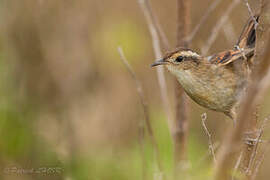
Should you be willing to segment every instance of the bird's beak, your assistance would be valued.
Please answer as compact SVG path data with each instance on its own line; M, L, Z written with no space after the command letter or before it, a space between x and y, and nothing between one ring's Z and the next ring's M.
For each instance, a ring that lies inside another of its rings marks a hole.
M157 61L155 61L152 65L151 63L151 67L155 67L155 66L168 64L168 61L164 60L166 59L162 59Z

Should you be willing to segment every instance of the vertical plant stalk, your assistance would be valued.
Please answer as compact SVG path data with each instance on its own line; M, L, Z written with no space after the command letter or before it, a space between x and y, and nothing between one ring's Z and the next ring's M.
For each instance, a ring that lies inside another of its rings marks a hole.
M217 165L215 166L214 177L215 180L227 180L230 178L232 170L232 165L238 154L243 146L242 141L245 132L250 126L253 128L252 112L253 112L259 99L263 94L265 90L269 85L269 71L270 63L269 59L270 55L270 17L269 0L268 0L266 5L261 12L260 21L257 29L256 52L255 61L256 63L253 72L252 77L252 81L249 86L245 95L242 99L240 108L238 112L237 121L236 126L232 130L228 132L224 143L219 152L217 160ZM244 162L248 162L252 156L252 151L249 153L244 153L243 158ZM247 163L244 163L244 167L242 164L242 169L247 169ZM250 179L250 176L245 176L245 179ZM244 150L248 148L247 146L244 146ZM252 148L256 148L254 145Z
M238 36L235 31L232 23L229 19L224 27L223 25L222 31L223 29L223 35L224 33L225 37L230 44L236 43L235 42L235 40L238 39Z
M158 19L154 12L153 11L152 7L149 0L142 0L146 9L147 9L148 13L149 14L154 26L157 31L162 43L167 51L168 50L170 49L170 44L168 39L165 33L162 28L161 24L160 24Z
M157 18L154 18L154 17L150 3L148 0L137 0L141 8L147 23L150 34L152 39L152 43L154 51L155 57L157 59L161 59L162 57L161 47L160 44L160 40L158 32L163 32L160 26L157 25ZM164 73L164 69L162 66L158 66L157 69L157 75L160 89L162 102L168 119L168 123L170 128L171 128L172 116L167 89L167 86ZM164 41L165 45L167 41L165 35L163 35Z
M214 147L211 134L208 129L206 125L207 115L206 113L205 113L201 115L202 123L202 125L206 134L208 138L208 141L209 151L211 154L213 158L214 163L216 163L216 159Z
M206 55L212 46L216 39L221 29L225 24L229 18L229 16L232 11L241 1L242 0L233 0L231 4L229 6L225 11L223 15L216 24L212 30L210 34L210 36L207 40L205 44L201 49L202 55Z
M234 180L236 175L238 171L238 169L242 160L243 152L241 152L239 156L240 157L238 157L233 170L232 175L232 180Z
M255 165L254 170L251 177L251 180L255 180L258 174L260 168L262 164L265 159L265 156L269 153L270 147L269 141L265 146L260 157L258 159Z
M141 83L136 76L136 75L132 68L128 62L121 47L118 47L118 51L122 61L130 73L132 77L135 82L137 92L140 98L140 101L142 105L144 113L144 118L147 130L148 133L154 150L156 160L158 165L159 171L163 172L162 163L161 164L160 154L157 141L154 135L153 129L151 125L149 113L148 105L146 101L143 89ZM144 158L143 161L145 161ZM144 166L146 166L145 163Z
M207 20L210 15L216 8L220 3L223 0L215 0L209 7L205 12L204 14L197 25L193 28L192 32L186 37L186 41L189 43L192 42L192 41L199 31L202 26Z
M187 148L188 126L188 106L187 97L185 94L183 89L177 81L175 78L175 92L176 108L176 112L175 123L173 127L174 149L174 154L176 171L177 171L178 167L181 167L181 161L185 160L187 155ZM190 11L191 1L189 0L177 0L178 4L177 8L178 12L177 33L177 47L188 47L188 42L187 44L186 37L187 37L189 33L190 23Z
M253 142L250 141L244 145L243 157L243 161L241 162L240 167L241 172L245 174L247 178L247 179L251 179L253 174L252 174L254 170L254 164L256 160L256 158L259 142L262 135L262 127L258 129L258 121L256 117L252 118L250 118L250 122L249 120L247 124L247 129L246 131L250 132L254 132L256 133L251 133L248 138L256 140ZM263 55L264 51L262 50L266 47L264 47L266 44L265 39L269 38L269 36L270 20L268 17L270 14L269 5L266 6L268 7L263 7L261 3L261 12L260 23L259 28L257 28L258 24L255 18L254 19L254 14L247 0L245 0L247 8L249 13L253 18L255 22L255 28L257 29L256 33L257 37L256 46L256 51L255 55L256 57L254 62L258 62L255 60L260 60L260 59ZM263 67L261 71L258 72L258 76L261 76L263 79L266 74L267 76L267 72L265 69L265 74L261 74L263 73ZM263 85L260 90L261 92L266 87ZM263 82L263 80L261 80L261 85ZM265 83L268 84L270 83Z

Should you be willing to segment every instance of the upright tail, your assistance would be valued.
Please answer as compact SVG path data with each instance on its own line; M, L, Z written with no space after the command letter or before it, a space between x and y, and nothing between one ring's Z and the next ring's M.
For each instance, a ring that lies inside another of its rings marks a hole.
M253 48L255 47L256 39L256 24L258 23L259 19L259 15L255 15L254 17L249 18L249 19L244 27L236 45L238 48L243 49L249 48Z

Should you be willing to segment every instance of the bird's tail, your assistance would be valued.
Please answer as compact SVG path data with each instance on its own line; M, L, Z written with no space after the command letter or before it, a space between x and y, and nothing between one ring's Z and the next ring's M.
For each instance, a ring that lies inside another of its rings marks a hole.
M255 15L254 17L249 18L249 19L245 25L240 36L236 45L237 48L244 49L249 48L253 48L255 47L256 37L256 27L259 20L259 15Z

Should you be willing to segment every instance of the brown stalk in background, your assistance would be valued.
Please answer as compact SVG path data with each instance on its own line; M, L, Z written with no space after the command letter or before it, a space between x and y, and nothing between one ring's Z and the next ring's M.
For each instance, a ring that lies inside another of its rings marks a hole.
M177 102L176 109L176 119L174 124L170 125L171 133L173 137L174 143L174 153L175 165L176 167L180 165L181 160L183 160L186 155L187 141L187 130L188 128L186 102L186 97L187 98L178 82L175 82L176 86L176 96ZM162 58L159 38L158 33L163 32L161 28L154 22L158 22L156 17L153 14L152 9L148 0L138 0L141 7L145 16L149 29L152 36L153 43L156 59L160 59ZM179 1L178 10L179 8L178 21L177 46L183 46L187 47L187 43L184 39L188 34L189 30L190 18L190 1ZM167 94L166 93L166 98L163 94L163 100L169 121L169 123L172 123L171 119L171 114L168 109L169 105ZM163 68L161 74L159 69L158 76L164 78ZM161 89L165 89L164 84L160 83ZM159 35L164 38L161 39L166 39L163 33ZM162 40L166 47L166 41L168 40Z
M215 0L209 7L204 14L200 20L192 31L186 38L186 42L190 43L194 38L199 31L201 27L206 21L210 15L213 10L219 5L222 0Z
M142 105L144 114L144 119L148 133L149 133L150 138L154 151L156 160L158 165L159 171L161 171L163 174L162 162L161 164L160 153L158 147L157 141L154 134L153 129L151 125L149 113L148 103L146 101L143 89L141 83L136 76L136 75L132 68L128 62L121 47L118 47L118 51L120 56L123 63L126 67L135 82L137 92L140 98L140 101ZM143 176L145 179L145 171L146 163L144 157L144 147L140 147L142 148L143 168ZM141 139L140 140L143 144L144 140L145 139ZM144 125L143 128L144 130Z
M176 79L175 80L175 88L176 110L176 114L174 126L173 130L174 146L174 154L176 171L178 171L177 169L181 167L181 162L186 159L187 153L187 148L188 126L188 116L187 118L188 110L187 97L183 89ZM190 11L191 1L187 0L178 0L178 4L177 8L178 12L177 35L177 47L188 47L188 43L185 40L188 35L190 26Z
M158 32L163 32L160 26L157 25L158 22L153 13L152 10L150 3L148 0L137 0L142 10L148 26L148 28L152 38L152 43L154 51L155 57L157 59L161 59L162 57L162 53L161 49L159 36ZM161 93L161 97L162 101L168 120L169 127L171 128L172 116L171 109L170 111L170 106L167 89L167 86L164 73L164 69L162 66L158 66L160 67L157 67L157 73L158 81ZM166 39L168 39L164 36L162 37ZM167 40L162 41L167 42Z
M216 39L220 31L223 26L228 21L229 17L229 16L232 11L241 1L239 0L233 0L232 2L224 13L223 15L216 24L214 28L212 30L210 34L211 34L207 41L206 40L205 47L204 45L201 49L202 55L206 55L212 46Z
M161 41L167 51L168 50L170 49L170 44L168 39L159 22L157 17L154 12L153 13L152 7L149 0L138 0L141 1L143 3L144 3L145 8L147 9L148 13L151 18L152 21L157 31L159 36L160 36Z
M235 42L235 41L238 37L237 33L235 31L231 20L227 20L226 26L225 24L222 29L223 31L223 35L224 33L225 37L230 44L236 43Z
M158 77L161 90L162 94L163 103L165 107L169 121L169 123L174 142L174 153L175 167L179 166L182 159L186 156L187 140L187 130L188 126L186 114L187 114L186 109L186 97L181 87L177 81L176 84L176 96L177 102L176 109L177 107L176 114L176 119L174 124L172 125L171 113L169 109L169 103L168 98L163 69L163 67L158 67ZM158 22L156 17L153 14L152 9L148 0L138 0L139 3L142 9L146 19L152 38L156 59L161 59L162 57L159 38L158 33L163 32L160 27L156 22ZM189 16L190 12L189 1L179 1L178 31L177 36L178 41L177 46L186 46L184 39L188 34L189 21L190 17ZM164 37L161 39L166 39L163 33L159 36ZM167 40L162 40L166 47Z
M259 25L257 29L256 52L255 62L257 62L254 71L252 75L252 82L249 86L246 94L242 99L240 108L238 112L237 121L236 127L229 131L226 137L225 142L221 148L218 155L217 163L214 174L214 179L219 180L226 180L230 178L233 163L239 153L242 146L242 139L245 131L248 129L249 131L254 129L256 125L252 116L256 104L265 91L269 84L269 71L270 63L269 59L270 55L270 37L269 33L270 23L270 18L269 0L265 1L267 6L263 6L261 13ZM253 149L257 146L249 146L245 145L242 164L240 167L242 172L248 169L249 163L252 156ZM251 173L246 174L245 179L251 179Z

